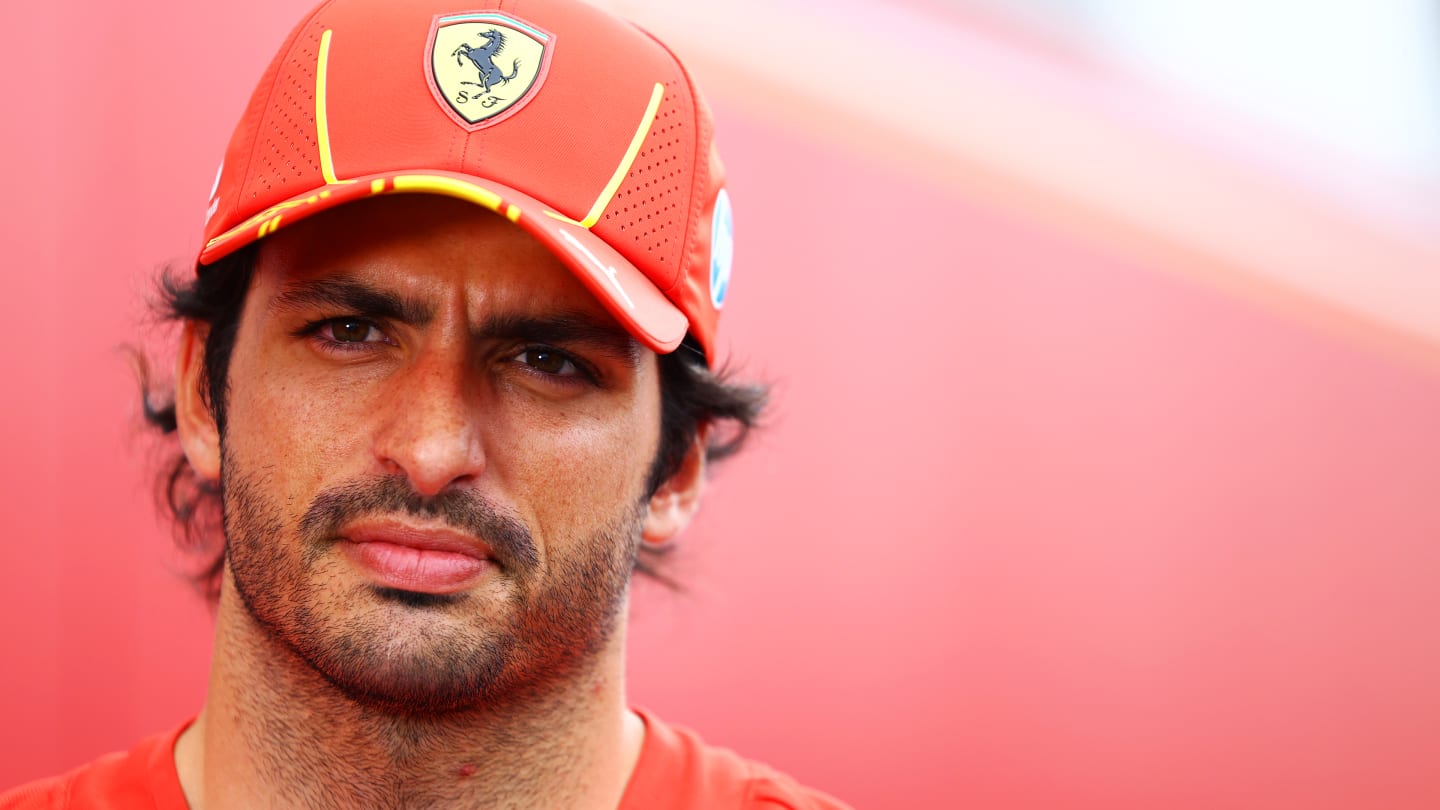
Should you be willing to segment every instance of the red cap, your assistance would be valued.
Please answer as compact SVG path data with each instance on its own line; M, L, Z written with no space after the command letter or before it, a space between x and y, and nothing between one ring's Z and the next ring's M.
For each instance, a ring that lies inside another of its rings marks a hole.
M730 278L732 217L708 109L677 58L656 39L627 22L573 0L329 0L297 25L263 76L229 144L213 193L199 265L207 265L287 225L347 201L396 192L436 193L466 199L508 218L549 246L633 336L658 353L672 352L689 331L714 363L714 331Z

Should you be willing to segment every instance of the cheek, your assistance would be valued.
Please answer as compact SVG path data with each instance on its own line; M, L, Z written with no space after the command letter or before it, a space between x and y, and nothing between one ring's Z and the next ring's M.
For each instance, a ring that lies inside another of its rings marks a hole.
M658 416L642 407L580 418L564 413L504 432L491 453L490 471L519 491L514 492L516 502L531 513L532 526L544 537L573 537L587 533L599 525L609 525L640 502L658 438Z
M287 512L303 512L313 494L335 478L342 460L353 456L358 448L356 422L364 411L355 405L358 397L348 396L332 384L319 386L286 370L279 363L263 370L242 366L231 378L226 444L228 452L251 473L261 473L275 486L272 495L289 504Z

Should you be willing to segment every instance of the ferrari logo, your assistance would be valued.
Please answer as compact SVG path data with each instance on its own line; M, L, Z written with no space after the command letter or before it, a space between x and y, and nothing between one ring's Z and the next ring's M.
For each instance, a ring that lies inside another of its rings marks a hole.
M458 123L472 130L497 123L520 109L540 87L553 45L553 36L529 24L498 11L451 15L437 19L430 41L430 60L432 88Z

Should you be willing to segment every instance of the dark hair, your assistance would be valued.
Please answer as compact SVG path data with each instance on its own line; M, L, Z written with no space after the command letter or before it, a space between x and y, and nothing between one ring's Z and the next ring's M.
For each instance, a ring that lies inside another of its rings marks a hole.
M660 442L647 479L647 494L652 494L680 469L687 451L702 428L709 427L705 457L711 463L737 454L757 423L769 393L764 385L732 382L728 369L711 372L698 345L688 338L675 352L658 356L661 395ZM166 321L204 323L209 329L204 348L201 383L203 396L222 434L225 427L229 364L245 300L255 268L256 246L252 244L196 274L172 270L161 272L154 309ZM218 598L225 551L219 485L198 477L178 448L166 459L157 480L157 501L173 520L176 543L195 564L190 574L197 588L211 602ZM155 399L145 362L138 365L145 421L165 436L172 436L177 428L174 396ZM642 543L635 570L674 588L679 586L662 568L662 557L672 549Z

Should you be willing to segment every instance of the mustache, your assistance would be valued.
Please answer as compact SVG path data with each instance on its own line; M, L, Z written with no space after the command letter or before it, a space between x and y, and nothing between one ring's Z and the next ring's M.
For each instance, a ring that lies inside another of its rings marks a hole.
M438 519L451 529L476 537L488 545L504 569L514 572L533 571L538 565L538 554L531 533L523 521L471 491L451 490L433 496L423 496L414 491L405 478L393 476L358 480L327 489L315 497L300 521L298 530L307 547L313 549L337 537L342 526L358 518L399 514L430 520Z

